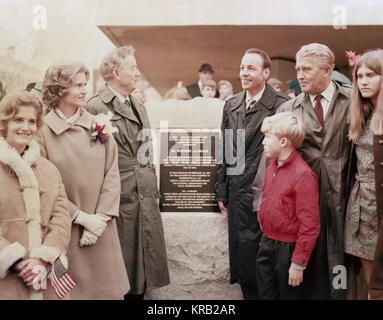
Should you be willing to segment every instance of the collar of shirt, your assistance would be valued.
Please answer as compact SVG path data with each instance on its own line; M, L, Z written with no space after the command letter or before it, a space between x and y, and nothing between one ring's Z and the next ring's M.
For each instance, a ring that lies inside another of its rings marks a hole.
M329 86L320 94L324 97L321 100L322 108L323 106L324 118L325 118L327 113L334 94L335 92L335 85L331 80ZM316 102L314 98L318 95L309 94L310 100L312 104L313 108L314 107Z
M120 93L119 93L115 90L109 85L107 83L107 85L109 88L116 96L120 101L123 105L127 99L130 103L130 99L128 95L125 99Z
M262 90L257 94L253 97L252 98L247 90L246 93L246 109L249 105L249 101L250 99L254 99L257 103L260 100L265 90L265 85Z
M202 81L200 80L198 81L198 85L200 89L201 91L202 89Z
M81 115L81 108L77 108L77 110L74 115L68 118L63 114L61 110L58 107L54 109L55 112L58 116L60 118L68 124L68 125L73 126Z

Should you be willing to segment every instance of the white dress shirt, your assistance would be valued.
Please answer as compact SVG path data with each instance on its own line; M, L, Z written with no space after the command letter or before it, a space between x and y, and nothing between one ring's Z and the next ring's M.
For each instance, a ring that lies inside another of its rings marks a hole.
M265 90L265 85L262 90L257 94L253 97L252 98L247 90L246 93L246 110L248 109L252 101L249 101L252 99L256 101L257 102L261 99L263 94Z
M63 114L61 110L58 107L54 109L55 112L58 116L60 118L69 125L72 126L76 123L77 119L81 116L81 108L77 108L77 110L75 113L75 114L68 118Z
M120 101L120 102L124 104L126 100L128 100L130 104L131 102L129 96L128 96L125 98L119 93L111 87L112 86L107 85L111 91L115 94Z
M335 92L335 85L331 80L330 83L328 87L320 94L324 97L322 97L321 102L323 110L323 119L325 120L333 97ZM315 107L315 102L316 104L315 97L318 95L309 94L309 95L313 108Z

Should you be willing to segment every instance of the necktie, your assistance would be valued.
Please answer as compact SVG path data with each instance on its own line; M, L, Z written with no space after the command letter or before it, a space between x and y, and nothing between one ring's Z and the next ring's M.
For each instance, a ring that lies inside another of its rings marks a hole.
M124 102L124 105L127 106L128 110L132 113L133 116L135 116L135 112L134 114L133 110L130 100L126 99Z
M130 102L127 98L124 102L124 103L128 108L131 112L132 111Z
M248 104L247 105L246 110L250 110L250 108L251 108L256 104L256 100L252 98L248 100Z
M129 100L127 98L124 102L124 105L127 107L131 114L131 118L132 117L137 120L137 121L141 123L138 118L136 114L133 110L132 106Z
M324 97L320 94L315 97L316 102L315 105L314 110L321 125L324 126L324 121L323 108L321 103L321 99Z

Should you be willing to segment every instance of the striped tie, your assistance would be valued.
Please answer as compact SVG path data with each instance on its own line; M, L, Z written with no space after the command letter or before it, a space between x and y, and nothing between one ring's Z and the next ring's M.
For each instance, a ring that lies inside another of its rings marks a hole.
M246 110L250 110L250 108L254 107L256 103L256 100L253 98L252 98L248 100L248 104L247 105Z

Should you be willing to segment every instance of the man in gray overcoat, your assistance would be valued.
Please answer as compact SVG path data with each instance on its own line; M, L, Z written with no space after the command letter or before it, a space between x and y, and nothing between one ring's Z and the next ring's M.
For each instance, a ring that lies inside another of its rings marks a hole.
M348 126L347 122L350 93L350 89L342 87L330 79L335 60L333 52L326 46L322 44L312 43L302 47L296 54L296 65L297 77L303 92L295 98L281 105L277 112L292 111L301 117L306 129L306 137L297 151L308 164L317 176L319 188L320 221L321 225L320 233L305 272L305 278L310 284L310 290L307 294L307 299L346 299L347 291L343 283L334 278L341 279L339 266L344 266L344 231L346 178L350 147L350 143L348 139ZM254 211L258 211L260 192L263 181L262 170L260 170L254 182ZM264 168L263 163L259 168Z
M100 72L106 83L99 93L90 99L85 108L93 114L112 112L113 116L111 120L113 126L119 129L114 135L119 151L119 167L121 182L120 211L117 220L117 226L123 255L127 272L130 280L131 289L124 299L131 300L142 299L147 287L161 287L170 284L163 226L158 204L159 194L155 170L148 154L149 137L142 133L151 128L145 107L130 94L135 90L140 75L134 55L134 48L130 46L120 47L116 48L103 59L100 68Z
M228 213L229 250L230 274L230 283L240 283L244 299L256 299L256 287L255 264L261 233L257 217L252 210L252 194L251 185L257 172L259 162L263 152L262 142L265 135L261 132L261 126L264 118L274 114L278 106L287 101L288 97L275 91L266 81L270 73L271 63L269 56L263 51L259 49L249 49L243 56L240 67L240 79L244 90L226 101L223 112L223 117L221 127L224 148L229 151L230 155L234 154L238 159L234 164L223 151L223 159L216 165L217 179L215 187L217 202L222 213ZM225 134L230 134L234 137L231 141L229 135L225 140Z

